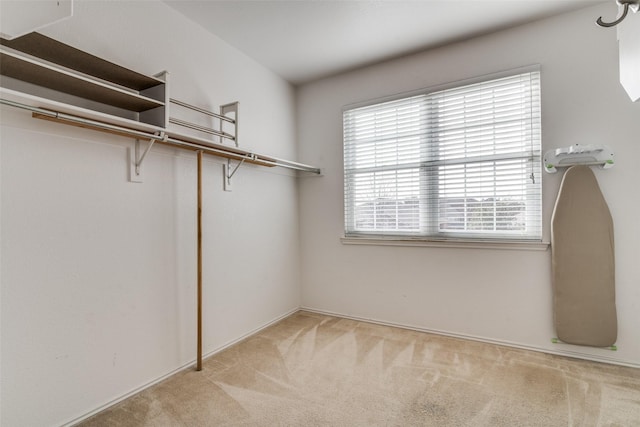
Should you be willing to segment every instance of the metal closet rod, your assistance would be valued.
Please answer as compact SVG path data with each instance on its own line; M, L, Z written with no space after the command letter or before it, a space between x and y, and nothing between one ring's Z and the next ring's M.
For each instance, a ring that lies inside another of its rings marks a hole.
M170 117L168 122L170 123L185 127L192 129L209 134L219 136L230 140L235 141L235 136L228 133L216 130L208 127L202 126L181 120Z
M317 174L321 174L320 169L309 165L273 157L268 156L264 156L233 147L230 151L180 139L180 135L167 135L165 131L161 131L165 135L154 134L117 125L114 125L77 116L32 106L4 99L0 99L0 104L2 104L26 110L36 113L46 118L74 123L79 125L98 129L136 138L146 139L192 149L201 150L206 153L213 155L240 160L245 160L249 162L266 166L274 166ZM208 141L202 141L206 144Z
M230 123L235 123L235 120L230 118L223 115L217 114L212 112L190 104L177 100L173 98L170 98L170 102L188 109L190 109L201 113L213 117L226 121Z

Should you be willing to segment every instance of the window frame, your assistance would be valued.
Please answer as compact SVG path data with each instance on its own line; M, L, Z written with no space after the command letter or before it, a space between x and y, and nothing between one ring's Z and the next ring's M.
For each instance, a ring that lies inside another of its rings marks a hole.
M348 197L355 197L355 191L347 192L348 180L354 178L357 174L347 175L347 157L344 158L343 203L344 237L340 240L344 243L361 244L389 244L395 246L404 246L402 242L409 242L408 246L429 246L455 243L460 247L492 247L505 243L510 248L520 249L524 248L545 249L549 246L543 242L542 203L542 176L541 172L542 142L542 111L537 120L536 134L532 139L535 150L531 150L531 160L523 158L520 160L531 163L531 170L536 172L539 179L535 213L537 217L534 221L538 232L537 236L526 236L521 233L514 233L514 237L504 235L496 235L495 230L482 236L477 232L470 233L464 232L460 233L441 231L439 224L439 214L432 211L440 208L435 206L420 210L422 216L427 209L431 211L426 220L420 219L419 231L404 232L396 230L392 232L368 231L357 231L355 221L350 230L348 220L356 221L355 211L352 215L347 216L347 207L357 208L353 200L348 201ZM345 121L345 112L356 109L434 93L449 89L453 89L534 72L538 73L537 104L541 111L542 81L540 65L531 65L444 84L347 105L343 109L343 152L346 157ZM439 184L430 179L424 179L427 161L421 156L418 164L420 193L419 201L420 205L429 201L423 196L424 186L429 186L432 192ZM389 166L389 170L399 170L407 166ZM461 165L473 163L462 161ZM529 203L529 197L524 202Z

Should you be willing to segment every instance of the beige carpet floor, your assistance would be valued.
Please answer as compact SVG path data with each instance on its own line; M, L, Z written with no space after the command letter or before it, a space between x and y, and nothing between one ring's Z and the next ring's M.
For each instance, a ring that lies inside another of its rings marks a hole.
M201 372L186 370L116 405L84 422L82 426L487 426L630 426L640 426L640 369L601 364L488 344L433 335L301 311L205 361Z

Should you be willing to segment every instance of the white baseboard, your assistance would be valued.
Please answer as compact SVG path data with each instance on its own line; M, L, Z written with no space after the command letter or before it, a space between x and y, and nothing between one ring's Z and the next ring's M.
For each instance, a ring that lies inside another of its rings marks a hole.
M292 310L237 338L228 342L202 356L204 360L240 342L299 311L303 311L348 319L421 332L469 340L527 350L575 358L597 362L636 368L640 368L640 363L601 356L585 354L567 349L552 350L520 343L482 337L414 326L350 315L302 306ZM77 424L106 409L186 369L193 367L196 361L194 359L157 378L118 397L93 410L62 425L62 427L69 427Z
M562 343L554 344L554 346L564 347L556 350L510 341L493 339L485 337L463 334L408 325L355 316L302 306L300 310L309 312L359 321L394 327L433 334L493 344L527 350L597 362L636 368L640 368L640 363L603 356L588 354L572 350L572 348L580 347Z
M128 398L133 396L150 387L184 370L194 367L196 362L196 358L174 369L155 379L124 394L119 397L108 402L93 410L62 425L61 427L69 427L77 424L107 409ZM204 360L240 342L299 311L301 308L295 308L280 316L256 328L236 339L230 341L202 355Z

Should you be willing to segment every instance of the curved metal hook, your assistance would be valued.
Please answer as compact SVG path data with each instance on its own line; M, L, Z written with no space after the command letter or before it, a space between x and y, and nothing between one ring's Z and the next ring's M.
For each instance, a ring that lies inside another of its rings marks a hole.
M606 23L602 21L602 17L598 18L596 22L598 26L605 27L612 27L618 24L624 20L630 8L634 13L640 11L640 0L616 0L616 2L619 6L623 6L623 13L619 18L614 21L610 23Z
M612 22L608 23L603 22L601 17L597 18L596 24L602 27L611 27L615 26L624 20L624 19L628 13L629 7L629 3L626 3L622 6L624 7L622 15L619 18Z

